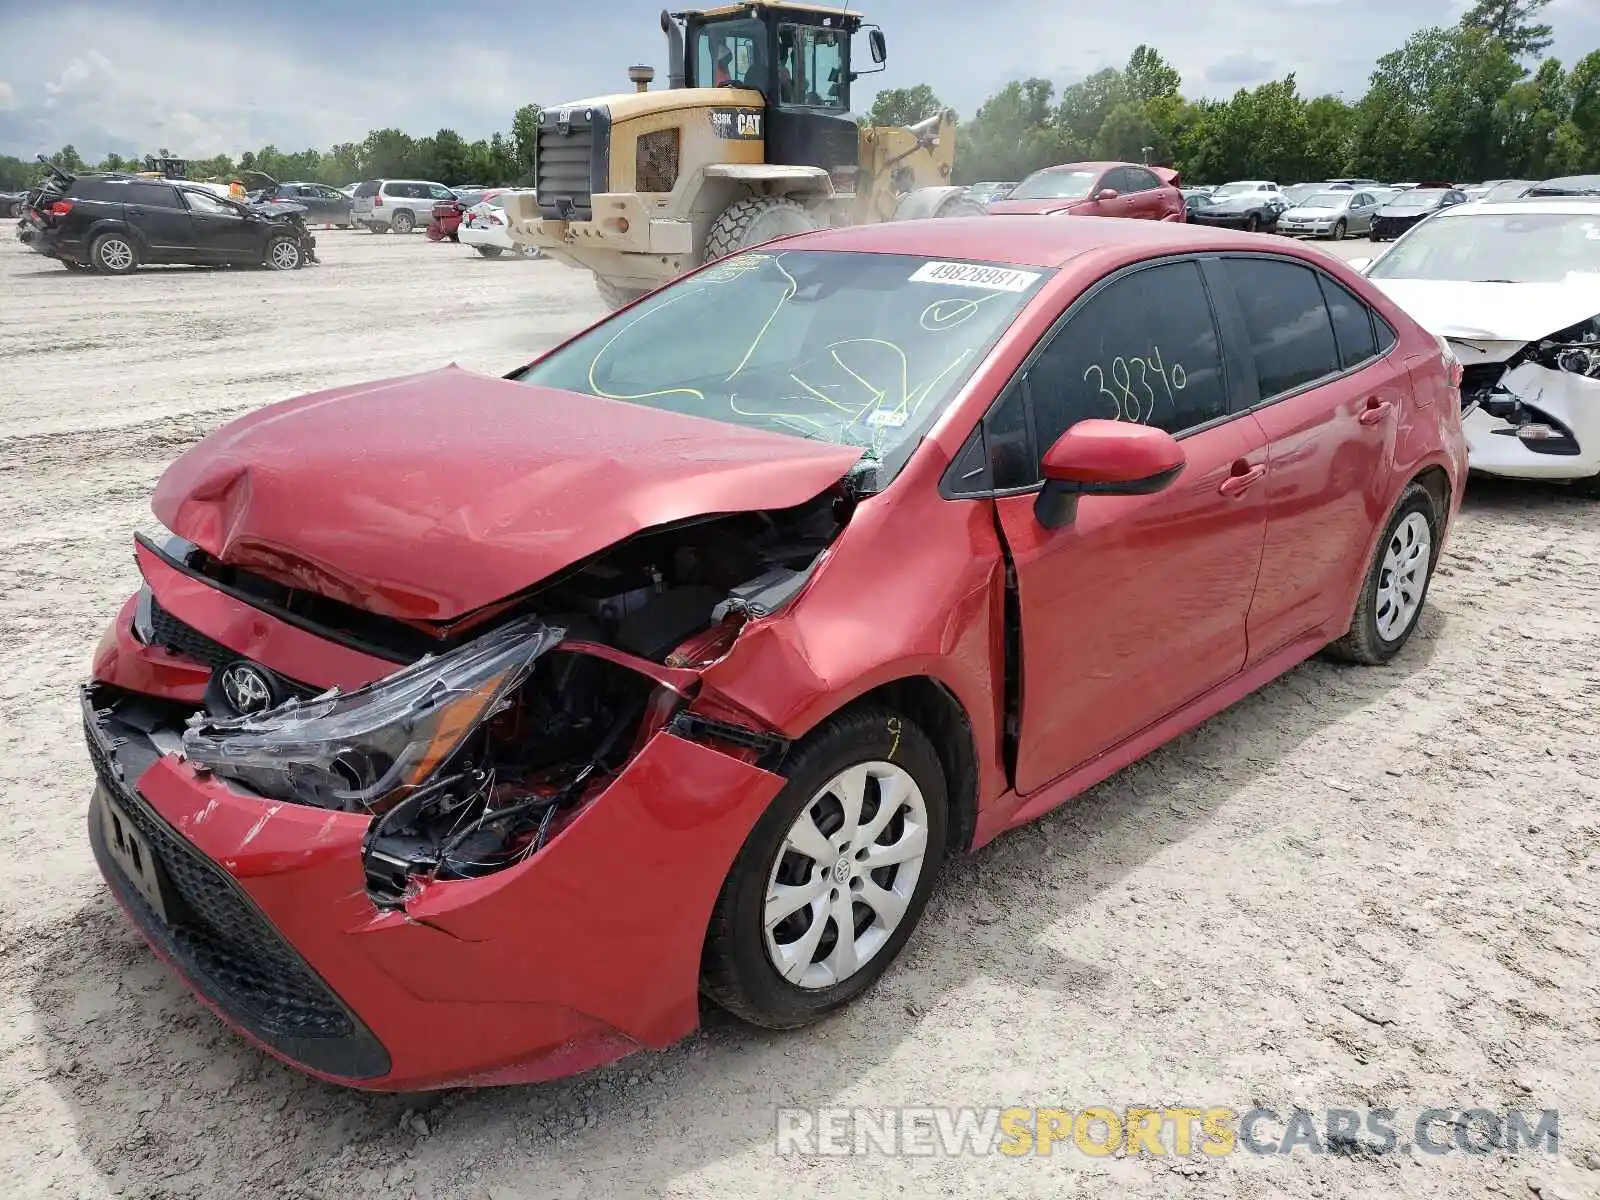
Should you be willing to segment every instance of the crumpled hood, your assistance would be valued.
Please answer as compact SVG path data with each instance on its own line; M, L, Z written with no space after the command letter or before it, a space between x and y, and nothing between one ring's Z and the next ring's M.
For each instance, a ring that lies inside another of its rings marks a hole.
M424 620L449 620L517 592L641 530L703 515L791 507L817 496L843 477L862 455L858 449L484 376L451 365L441 370L322 392L268 406L215 431L176 460L158 481L151 508L166 527L224 562L388 616Z
M1430 332L1447 337L1525 343L1543 338L1600 314L1600 275L1573 275L1565 282L1507 284L1405 279L1368 278L1375 285Z

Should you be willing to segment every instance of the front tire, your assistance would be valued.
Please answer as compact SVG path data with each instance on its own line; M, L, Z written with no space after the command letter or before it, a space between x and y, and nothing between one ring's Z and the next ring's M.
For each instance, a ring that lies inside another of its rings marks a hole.
M738 200L729 205L714 221L707 235L706 259L718 259L780 237L812 231L817 224L801 205L784 197L760 196Z
M1408 484L1378 544L1362 589L1349 631L1327 648L1331 657L1364 665L1381 665L1394 657L1414 633L1423 608L1438 554L1440 518L1430 492L1418 482Z
M1344 241L1348 230L1346 221L1342 219L1336 222L1332 232L1332 239L1336 241Z
M702 992L745 1022L769 1029L798 1029L849 1003L873 985L901 952L925 909L946 850L949 796L938 757L927 735L899 713L874 707L836 715L800 742L782 771L789 780L752 830L728 874L713 911L702 960Z
M1259 231L1261 226L1261 222L1259 216L1255 214L1250 214L1246 220L1245 231L1249 233L1255 233Z
M477 253L486 258L498 258L503 252L503 248L497 246L485 245L476 246Z
M127 275L137 268L139 261L137 248L130 237L119 233L105 233L96 238L91 247L90 258L92 265L97 272L108 275Z
M597 275L595 279L596 288L607 307L614 311L626 306L646 293L646 289L629 288Z
M303 265L304 256L296 238L286 235L277 235L270 239L265 249L262 264L273 271L288 271L298 269Z
M988 215L987 207L968 197L963 195L953 195L941 203L933 215L937 218L952 218Z

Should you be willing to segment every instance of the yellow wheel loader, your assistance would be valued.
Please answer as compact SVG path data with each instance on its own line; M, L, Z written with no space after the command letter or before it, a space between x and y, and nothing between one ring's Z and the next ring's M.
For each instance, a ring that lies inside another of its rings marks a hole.
M853 36L865 28L869 55L880 70L888 54L883 32L860 14L834 5L796 0L748 0L712 9L660 14L669 56L669 88L651 91L655 71L642 65L628 70L634 92L567 102L545 109L538 134L535 203L519 213L518 227L550 258L594 273L600 294L613 309L704 262L777 237L816 228L903 219L980 214L985 210L951 182L955 145L954 115L946 110L912 127L864 128L851 117L851 86L862 73L852 69Z

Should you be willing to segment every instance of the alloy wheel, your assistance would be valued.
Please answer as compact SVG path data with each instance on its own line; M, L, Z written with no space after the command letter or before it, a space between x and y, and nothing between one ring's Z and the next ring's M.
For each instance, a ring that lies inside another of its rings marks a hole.
M279 270L293 270L299 265L300 257L300 252L297 246L291 241L283 240L275 243L270 252L272 266Z
M1387 544L1382 564L1376 599L1375 618L1378 633L1385 641L1394 642L1411 626L1421 606L1431 560L1431 534L1426 517L1418 512L1411 512L1396 527Z
M763 925L767 957L776 971L793 986L810 990L833 987L855 975L889 942L905 916L925 864L929 843L929 816L924 796L910 773L891 762L871 761L846 768L820 789L802 809L783 840L768 878Z
M100 260L107 269L114 272L126 271L132 267L134 255L131 245L119 238L108 238L101 241L99 253Z

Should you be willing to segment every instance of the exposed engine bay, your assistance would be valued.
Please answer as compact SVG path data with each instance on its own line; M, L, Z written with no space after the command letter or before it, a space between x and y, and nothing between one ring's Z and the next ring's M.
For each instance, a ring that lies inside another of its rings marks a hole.
M374 815L364 846L369 895L381 906L397 906L423 880L466 878L504 869L533 855L620 772L649 739L670 723L753 763L783 751L782 738L687 712L702 670L725 655L745 622L774 611L796 594L851 514L850 495L838 489L794 509L718 516L634 536L439 636L406 622L346 612L348 606L231 569L191 549L184 564L265 609L333 623L329 635L383 646L391 655L434 644L396 672L353 691L294 696L283 704L244 716L211 708L189 716L181 751L193 766L273 799Z
M1464 409L1481 413L1475 424L1490 423L1483 431L1505 445L1473 438L1473 467L1517 475L1514 463L1504 463L1504 451L1525 459L1531 455L1584 460L1570 465L1573 476L1588 476L1600 467L1587 465L1589 458L1600 456L1600 320L1598 316L1518 347L1502 358L1499 353L1512 347L1506 343L1482 343L1459 337L1450 339L1464 366L1461 394ZM1539 474L1565 473L1566 469L1555 465Z

